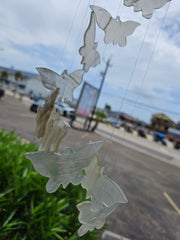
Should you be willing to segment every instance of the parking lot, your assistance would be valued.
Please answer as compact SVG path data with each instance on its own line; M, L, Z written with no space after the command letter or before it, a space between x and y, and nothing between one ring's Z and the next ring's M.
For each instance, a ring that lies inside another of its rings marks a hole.
M69 129L67 136L63 140L60 146L60 151L68 146L76 149L89 141L103 140L104 144L99 153L100 159L103 166L105 166L107 175L119 184L128 198L128 204L118 207L114 213L108 219L108 230L126 237L133 240L180 240L180 216L178 212L180 205L180 168L175 164L171 164L171 159L163 159L163 154L160 156L143 151L139 148L128 143L124 143L102 132L104 129L100 128L96 133L91 133L83 131L79 131L74 129ZM32 142L38 143L34 138L35 122L35 113L29 112L29 103L18 100L11 96L6 96L0 100L0 129L5 129L9 131L13 130L22 137ZM167 199L172 199L175 206ZM141 140L137 144L141 146Z

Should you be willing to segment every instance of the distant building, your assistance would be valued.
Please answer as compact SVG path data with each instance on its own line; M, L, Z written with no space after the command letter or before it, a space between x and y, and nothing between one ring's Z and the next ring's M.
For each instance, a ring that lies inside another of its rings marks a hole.
M12 68L8 68L0 66L0 72L4 71L5 70L8 74L8 79L6 79L3 83L3 85L4 87L12 90L16 86L15 73L18 71L20 71L22 75L22 81L21 79L18 83L17 91L24 94L28 95L32 93L37 96L40 96L46 98L49 93L49 92L43 85L40 78L39 74L23 71Z
M40 78L41 77L37 75L37 76L33 78L29 78L26 83L26 87L24 92L25 92L26 95L30 95L32 94L39 97L46 98L48 95L50 91L48 90L44 87Z
M168 116L163 113L160 113L152 115L151 124L151 129L155 131L161 132L167 134L168 132L168 128L175 128L176 126L176 125Z
M132 123L134 124L138 122L138 120L132 116L129 115L123 112L111 111L108 112L108 117L112 117L113 118L122 120L127 122Z
M176 127L179 131L180 129L180 121L178 122L177 123Z

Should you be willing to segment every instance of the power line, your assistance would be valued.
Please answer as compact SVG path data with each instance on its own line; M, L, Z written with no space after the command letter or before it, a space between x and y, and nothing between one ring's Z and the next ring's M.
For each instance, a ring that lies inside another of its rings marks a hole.
M180 116L180 113L173 111L169 111L169 110L154 106L150 105L140 102L136 102L136 105L139 105L141 107L152 109L168 113L175 115ZM115 96L113 95L115 94L111 94L106 92L102 92L102 95L111 96L109 97L115 98L121 100L128 101L126 102L133 103L134 103L134 100L126 98L125 100L124 99L123 97Z

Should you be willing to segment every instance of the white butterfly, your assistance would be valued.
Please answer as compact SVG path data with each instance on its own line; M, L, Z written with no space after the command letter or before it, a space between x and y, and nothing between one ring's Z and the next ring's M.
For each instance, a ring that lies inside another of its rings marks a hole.
M79 221L82 225L81 226L78 230L78 234L79 236L83 236L85 234L89 231L93 231L95 228L98 229L102 228L105 223L106 219L106 217L112 213L115 210L116 206L117 205L110 206L112 207L107 207L102 205L100 209L97 211L92 210L90 201L86 201L79 204L77 204L77 207L80 212L78 217Z
M142 11L142 16L148 19L150 19L152 17L153 11L154 9L158 9L164 6L167 2L172 1L170 0L124 0L124 5L128 7L133 6L134 6L134 10L135 12Z
M61 115L59 111L56 112L56 109L54 108L46 124L45 131L41 141L41 143L39 147L39 151L57 152L58 150L59 145L64 136L67 134L67 129L70 127L68 123L60 118Z
M98 156L96 155L91 162L89 166L85 168L85 175L82 180L81 184L87 191L87 198L91 197L91 201L82 202L76 206L80 212L79 217L79 221L82 225L78 231L78 235L80 236L84 235L87 231L91 231L95 228L100 229L104 224L107 216L111 214L115 209L119 203L127 203L127 199L123 192L117 184L112 180L106 176L103 175L103 171L104 169L100 167Z
M73 90L81 83L83 76L84 72L82 69L80 70L73 71L72 73L68 74L66 70L60 75L57 73L47 68L36 68L40 75L43 84L47 89L52 90L56 89L57 87L60 88L59 93L59 95L58 95L62 102L63 101L71 101L73 97Z
M47 181L46 188L47 192L51 193L56 191L61 184L62 184L64 188L70 183L77 185L81 183L83 177L83 173L82 169L88 166L97 152L100 148L104 142L98 141L100 142L91 142L87 144L74 153L71 148L67 148L62 154L51 152L43 151L26 153L25 156L32 161L32 163L36 171L42 175L49 178L48 183Z
M35 136L37 136L39 138L44 136L45 131L47 122L54 108L55 103L56 99L57 96L59 92L59 88L56 88L51 94L49 97L47 97L43 106L39 106L38 109L36 117L36 125Z
M97 157L96 155L90 164L85 170L86 174L83 179L81 183L83 187L87 190L87 198L91 197L91 208L95 211L99 209L103 205L107 207L110 207L118 203L127 203L128 201L125 195L119 186L112 180L103 174L104 170L104 169L99 166Z
M90 67L94 67L98 64L100 63L100 56L98 52L96 50L98 42L97 44L95 41L95 35L96 29L95 16L94 12L91 12L91 15L89 25L84 35L84 44L79 50L80 55L83 57L81 63L82 65L83 63L83 69L86 73L88 71Z
M121 46L125 46L126 44L126 36L131 35L134 31L136 27L140 25L138 22L130 21L122 22L119 17L119 16L114 19L112 17L109 13L109 12L102 8L98 6L91 5L91 9L95 12L96 16L96 20L98 25L101 29L105 31L105 35L104 42L107 44L111 42L113 42L113 44L118 44Z

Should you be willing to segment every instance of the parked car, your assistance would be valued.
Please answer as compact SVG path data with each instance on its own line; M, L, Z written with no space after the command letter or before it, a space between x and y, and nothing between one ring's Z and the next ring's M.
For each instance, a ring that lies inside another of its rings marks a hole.
M64 103L57 103L59 104L55 104L56 110L58 110L64 115L62 116L73 118L75 117L75 109L71 108L68 104Z
M120 128L123 124L123 121L119 120L116 121L111 124L111 125L116 128Z
M4 96L5 91L2 89L0 89L0 98Z
M33 112L37 112L39 106L43 106L45 101L46 100L40 99L36 101L31 105L30 110Z
M111 123L112 126L116 128L120 128L122 125L123 123L124 122L118 119L114 118L109 117L111 118L107 118L106 122Z

